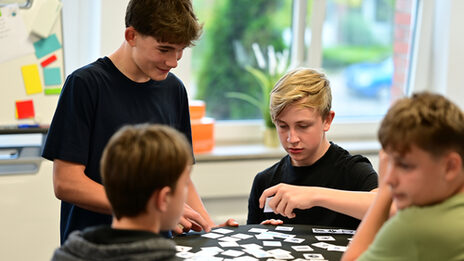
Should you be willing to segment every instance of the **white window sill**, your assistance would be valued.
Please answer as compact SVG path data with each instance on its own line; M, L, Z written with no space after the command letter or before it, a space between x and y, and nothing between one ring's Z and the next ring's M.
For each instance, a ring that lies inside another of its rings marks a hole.
M218 145L214 147L213 151L207 153L197 154L195 156L197 162L226 161L253 160L268 159L279 159L286 155L286 153L281 147L275 148L267 147L259 143L253 143L251 144L236 144ZM336 144L347 150L352 154L371 155L377 154L381 147L377 141L335 141Z

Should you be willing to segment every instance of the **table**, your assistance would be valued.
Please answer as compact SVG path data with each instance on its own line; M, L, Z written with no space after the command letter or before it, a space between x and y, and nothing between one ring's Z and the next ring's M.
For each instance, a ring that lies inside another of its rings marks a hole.
M277 259L278 256L269 256L260 258L252 255L253 251L246 252L239 255L237 251L244 252L243 244L248 247L259 245L263 251L277 250L277 255L286 249L293 258L287 257L287 260L305 260L319 256L319 259L311 259L314 260L321 260L320 254L323 256L322 260L340 260L344 250L355 231L339 228L303 225L284 224L280 226L266 225L242 225L238 227L233 227L215 228L210 233L198 232L191 232L174 237L174 240L178 246L178 256L188 259L195 260L217 260L239 258L235 260L260 260ZM224 251L233 250L228 252L215 252L209 257L198 258L199 253L205 254L205 250L210 250L214 247L218 247ZM218 243L223 242L236 240L237 246L224 247ZM264 241L279 241L282 246L264 246ZM298 251L291 246L300 246L300 250L308 246L314 250L310 251ZM209 238L204 236L212 233L217 234L218 238ZM239 256L228 256L223 253L237 254ZM259 232L260 229L266 229L266 232ZM284 229L288 229L292 228L291 232ZM312 256L304 255L306 254L313 254ZM285 238L294 238L288 240Z

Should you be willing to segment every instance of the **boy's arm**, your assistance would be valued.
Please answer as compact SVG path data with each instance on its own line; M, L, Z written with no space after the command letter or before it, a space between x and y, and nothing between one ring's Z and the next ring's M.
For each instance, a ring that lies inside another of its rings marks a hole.
M269 202L269 206L278 214L291 218L295 218L294 209L308 209L317 206L322 207L341 213L360 219L362 219L375 197L376 188L370 192L352 191L339 190L320 187L299 186L284 184L282 183L265 190L259 200L260 208L263 208L266 198L274 195L274 198Z
M347 250L341 259L345 261L350 260L356 260L369 246L373 241L377 233L385 222L389 217L392 210L397 208L392 207L392 196L390 188L386 184L384 179L391 166L389 166L390 162L388 156L381 150L379 153L379 190L375 199L372 205L369 209L365 217L358 228L356 233Z
M85 166L81 164L55 159L53 162L53 183L55 196L59 199L71 203L88 210L100 213L111 215L111 207L104 190L103 186L87 177L84 172Z
M389 218L392 202L391 191L387 188L383 188L379 190L379 191L372 205L369 209L365 217L358 228L356 233L347 250L341 259L345 261L350 260L356 260L369 246L373 241L377 233L385 222Z

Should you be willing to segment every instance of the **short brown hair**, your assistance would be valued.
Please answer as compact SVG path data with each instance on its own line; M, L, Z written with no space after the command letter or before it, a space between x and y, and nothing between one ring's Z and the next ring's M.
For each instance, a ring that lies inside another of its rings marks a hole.
M117 219L125 216L132 217L144 212L149 198L155 190L168 186L175 190L177 181L187 166L193 162L190 145L184 135L169 126L143 124L141 125L125 126L113 135L105 148L100 164L103 184L108 198L113 208L113 212Z
M427 92L413 94L412 97L400 99L391 107L382 122L378 132L378 138L384 149L389 149L404 154L414 145L436 156L439 156L451 150L456 151L464 160L464 116L459 107L441 95Z
M297 68L284 75L275 85L271 93L270 108L271 117L274 122L283 110L290 105L298 103L304 107L313 108L317 110L324 119L329 115L331 108L332 97L331 93L330 82L327 78L326 75L313 69L305 68Z
M198 39L201 34L202 28L193 10L192 4L190 0L131 0L128 4L126 11L125 23L127 27L132 26L137 31L143 35L151 36L161 42L165 42L173 44L185 44L189 46L193 45L193 42Z

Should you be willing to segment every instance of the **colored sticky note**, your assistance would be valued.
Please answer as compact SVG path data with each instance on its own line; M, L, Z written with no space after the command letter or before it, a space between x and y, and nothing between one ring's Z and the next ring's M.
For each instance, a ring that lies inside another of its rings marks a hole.
M46 95L59 95L61 92L62 88L45 88L44 93Z
M25 86L26 92L28 95L42 92L42 84L41 84L39 72L38 67L36 64L29 64L31 65L26 65L21 67L21 68L23 79Z
M44 67L48 66L48 65L57 60L57 58L55 54L53 54L53 55L41 62L41 66Z
M48 37L35 42L34 41L34 46L37 58L41 58L61 48L61 45L58 40L56 34L53 34Z
M55 85L60 85L61 83L61 72L59 67L52 67L48 68L48 67L43 69L44 81L44 82L46 86Z
M31 118L35 117L34 107L33 102L32 100L26 100L22 101L16 101L16 115L17 119L20 119Z

